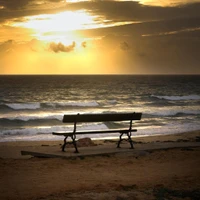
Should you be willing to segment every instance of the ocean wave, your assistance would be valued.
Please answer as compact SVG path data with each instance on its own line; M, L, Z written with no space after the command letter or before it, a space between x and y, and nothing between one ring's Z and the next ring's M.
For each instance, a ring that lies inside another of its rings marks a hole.
M24 121L25 120L15 119L7 119L4 118L0 119L0 125L1 123L0 127L4 128L7 127L17 127L34 126L44 126L46 125L51 126L60 125L62 122L56 119L32 119Z
M155 98L168 100L173 101L190 100L200 100L200 95L194 95L180 96L165 96L151 95L151 97Z
M38 102L32 103L10 103L2 104L0 105L0 109L9 109L7 108L14 110L34 110L45 109L52 108L52 109L68 107L98 107L99 105L99 103L95 101L69 101L67 102L57 102L49 103L51 102L43 103Z
M117 102L117 100L108 100L107 103L110 104L116 104Z
M13 141L45 141L60 140L63 138L62 137L50 134L53 132L58 131L62 132L64 131L68 131L73 130L66 127L56 126L53 127L48 127L28 128L11 130L0 130L0 142ZM162 135L169 134L182 133L188 131L193 131L200 130L200 124L192 123L176 123L170 122L164 125L157 125L137 126L138 131L131 135L133 136L133 137L153 135ZM77 135L77 139L86 137L97 138L102 138L107 137L118 138L119 134L117 133L115 134L104 134ZM104 124L97 126L93 127L89 127L89 129L103 129L107 128Z
M54 132L59 132L72 131L73 133L73 126L41 126L39 127L21 128L16 129L0 130L0 137L5 136L12 136L16 135L20 136L21 135L30 136L42 134L53 137L51 133ZM101 123L97 124L89 125L87 123L86 125L79 127L78 131L79 130L97 130L106 129L108 128L105 124ZM59 138L61 139L60 136Z
M64 127L62 128L61 126L60 128L55 126L53 127L52 128L47 126L48 127L39 127L23 128L14 129L2 130L0 132L0 136L12 136L16 135L20 136L21 135L25 135L30 136L40 134L45 134L50 133L57 130L57 129L59 130L63 130L64 132Z
M9 116L5 116L2 118L0 118L0 120L4 120L2 119L6 120L15 121L15 120L22 121L37 120L56 120L54 119L61 121L63 117L63 115L48 115L50 114L43 115L45 114L41 115L40 114L36 115L25 115Z
M14 110L21 110L28 109L33 110L41 108L40 107L40 103L8 103L10 104L5 104L6 106L13 109Z
M200 110L187 110L183 111L169 110L163 110L165 111L153 112L149 112L143 113L143 118L148 117L146 118L156 117L154 116L159 117L159 116L162 117L168 117L172 116L176 117L183 116L196 115L200 115Z
M41 104L45 106L45 105L51 107L66 107L70 106L77 107L95 107L100 105L95 101L85 101L81 102L80 100L80 102L76 101L68 101L70 102L65 102L51 103L47 103Z

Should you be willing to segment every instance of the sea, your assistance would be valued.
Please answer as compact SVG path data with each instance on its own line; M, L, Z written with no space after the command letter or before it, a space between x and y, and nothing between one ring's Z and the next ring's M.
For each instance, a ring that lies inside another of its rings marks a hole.
M64 139L59 136L52 135L52 131L66 131L73 130L73 124L63 124L62 119L64 114L103 113L117 113L142 112L142 120L136 121L133 125L138 131L133 133L133 137L170 134L180 133L190 131L200 130L200 75L0 75L0 142L13 141L59 140ZM103 129L112 127L129 127L129 122L110 122L106 123L101 122L95 123L78 124L77 129L81 130L96 129ZM102 135L100 134L90 135L82 135L78 137L91 137L94 139L109 137L118 137L119 133Z

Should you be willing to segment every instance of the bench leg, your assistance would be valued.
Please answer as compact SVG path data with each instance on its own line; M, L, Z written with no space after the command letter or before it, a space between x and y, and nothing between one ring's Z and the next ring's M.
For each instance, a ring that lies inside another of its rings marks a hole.
M76 135L73 135L71 136L72 142L75 148L75 152L73 153L79 153L78 149L77 148L76 142L75 138L76 140Z
M122 138L122 137L124 133L120 133L119 139L118 143L117 148L120 148L120 144L123 139Z
M123 134L124 134L126 133L120 133L119 139L120 138L118 142L117 148L120 148L120 145L121 141L125 140L129 142L131 146L131 149L134 149L133 142L131 138L131 132L127 132L126 135L127 135L128 139L124 139L122 138Z
M64 144L62 146L62 151L65 152L65 147L67 143L68 142L66 142L68 137L67 135L64 139Z
M127 133L129 144L130 142L131 148L132 149L134 149L133 144L133 142L131 138L131 132L129 132Z
M67 135L64 139L64 144L62 146L62 151L65 152L65 149L66 145L70 143L71 144L72 143L74 145L75 149L75 153L79 153L77 147L76 142L75 138L76 140L76 136L74 135L70 135L72 142L67 142L67 140L68 136Z

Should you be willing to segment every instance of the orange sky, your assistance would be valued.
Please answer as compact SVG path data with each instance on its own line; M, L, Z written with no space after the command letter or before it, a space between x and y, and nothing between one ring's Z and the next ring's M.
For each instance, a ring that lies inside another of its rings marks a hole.
M200 0L167 0L163 1L153 0L136 0L132 1L114 0L107 1L73 0L23 0L19 1L15 0L2 0L0 3L0 74L200 74L200 61L199 57L200 47Z

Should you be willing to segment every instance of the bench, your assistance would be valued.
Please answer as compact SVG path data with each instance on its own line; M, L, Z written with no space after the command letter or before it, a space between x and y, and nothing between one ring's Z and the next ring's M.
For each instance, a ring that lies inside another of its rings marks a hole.
M63 118L63 123L73 123L74 125L73 129L72 131L62 132L54 132L52 133L53 135L64 136L64 143L62 146L62 151L64 152L67 144L71 143L74 145L75 149L75 153L78 153L78 151L76 143L76 135L84 134L97 134L114 133L118 133L120 134L119 139L117 146L117 148L120 148L120 144L122 140L127 140L130 144L132 149L134 148L133 146L133 142L131 138L131 133L137 131L137 129L132 129L132 121L135 120L140 120L142 115L142 113L138 113L134 112L135 113L110 113L104 114L106 113L100 114L80 114L64 115ZM126 128L104 129L106 130L89 130L77 131L77 124L80 123L87 123L104 122L108 122L111 121L130 121L129 126ZM67 141L68 136L69 137L71 138L71 142L67 142ZM126 139L122 138L124 134L128 137Z

